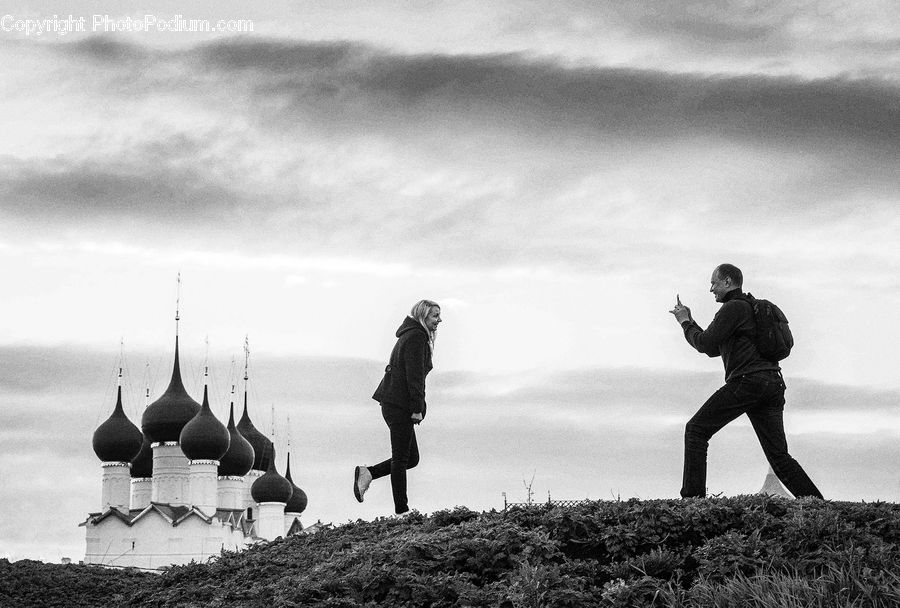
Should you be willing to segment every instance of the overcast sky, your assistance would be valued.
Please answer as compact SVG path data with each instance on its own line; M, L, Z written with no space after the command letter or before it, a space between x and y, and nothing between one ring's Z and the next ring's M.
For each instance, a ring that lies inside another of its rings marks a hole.
M459 504L482 510L525 498L524 477L541 498L675 497L680 487L683 424L722 381L721 362L690 350L670 313L677 292L704 327L718 308L708 291L710 271L723 261L743 268L746 289L781 305L798 342L784 368L788 383L786 423L791 449L829 499L900 500L897 340L900 335L900 20L893 2L770 2L493 2L269 2L263 7L224 2L158 2L153 14L124 2L0 2L0 267L4 281L0 329L0 556L53 560L84 555L83 519L99 507L101 474L90 436L114 407L117 367L124 361L125 409L139 423L146 387L158 398L171 374L177 273L181 272L181 345L187 389L199 400L207 360L214 411L226 420L232 379L242 373L244 336L251 347L250 413L260 429L275 432L280 467L290 441L294 479L310 495L305 524L390 514L390 484L378 481L362 506L349 493L353 465L381 460L390 451L386 429L371 395L394 340L393 333L415 300L431 297L443 305L443 318L428 386L429 416L418 430L423 462L410 475L410 505L426 512ZM709 492L731 495L759 490L767 466L747 421L738 421L712 439ZM232 20L251 21L253 32L94 31L99 21ZM86 32L58 32L67 16L85 19ZM23 31L31 20L47 20L41 33Z

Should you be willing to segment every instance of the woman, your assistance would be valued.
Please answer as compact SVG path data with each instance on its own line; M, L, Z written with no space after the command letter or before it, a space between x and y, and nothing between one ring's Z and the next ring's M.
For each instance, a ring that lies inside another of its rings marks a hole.
M398 515L408 511L406 471L419 463L419 453L413 426L422 422L426 412L425 391L425 378L432 368L432 357L437 327L441 321L439 305L432 301L422 300L414 305L411 311L396 332L397 341L392 351L384 377L373 395L373 399L380 403L383 417L390 430L391 458L371 467L356 466L354 476L354 495L360 503L372 480L390 475L395 511Z

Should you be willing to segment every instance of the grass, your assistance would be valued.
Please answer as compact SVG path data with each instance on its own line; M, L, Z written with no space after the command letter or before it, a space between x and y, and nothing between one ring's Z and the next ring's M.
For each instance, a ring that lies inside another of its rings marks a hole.
M225 553L206 563L174 567L161 575L107 570L95 567L0 561L0 606L88 606L276 608L306 606L338 608L392 606L540 608L549 607L754 607L865 607L900 606L900 505L889 503L850 503L754 496L687 500L601 501L566 507L537 506L503 512L477 513L461 507L426 516L415 512L406 518L351 522L331 529L261 544L239 553Z

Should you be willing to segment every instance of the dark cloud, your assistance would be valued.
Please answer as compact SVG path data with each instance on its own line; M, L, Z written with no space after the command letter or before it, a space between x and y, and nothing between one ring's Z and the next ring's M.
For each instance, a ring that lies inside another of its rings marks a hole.
M123 40L107 36L92 36L85 39L70 43L65 47L65 53L86 58L91 61L113 65L129 65L136 61L144 61L151 57L164 54L162 51L150 51L140 46L128 43Z
M530 379L493 379L475 374L456 373L450 375L436 374L432 389L446 399L464 402L466 398L491 394L487 401L500 408L515 404L537 409L543 414L561 405L565 410L575 412L596 411L618 416L659 414L668 416L681 414L688 417L714 391L723 384L721 372L683 372L629 368L590 368L535 375ZM862 417L868 414L892 414L900 400L900 391L831 384L805 378L788 378L787 406L791 411L857 413ZM516 386L503 392L496 391L496 386Z
M521 37L577 40L588 46L598 38L611 39L630 51L642 65L687 65L707 71L724 70L746 73L756 70L779 73L808 70L820 73L843 74L881 74L894 68L894 54L900 42L887 3L836 4L823 3L801 4L779 0L761 0L750 3L691 0L683 2L649 3L638 0L624 0L613 3L600 3L571 0L554 3L554 11L547 11L541 3L518 3L528 8L516 12L511 29Z
M371 395L383 375L384 364L380 362L362 359L306 357L272 358L261 357L254 361L255 381L260 387L266 387L266 393L272 398L287 403L293 403L302 410L309 403L327 403L354 408L360 405L372 405Z
M251 203L226 184L218 183L212 175L189 166L167 168L156 164L152 154L143 156L136 163L86 161L72 162L56 159L31 164L9 163L0 166L0 207L19 217L42 218L48 215L56 221L68 222L80 218L84 221L103 223L144 216L167 224L184 225L201 220L207 223L233 218Z
M0 349L0 366L5 372L0 378L0 388L6 395L43 395L49 393L59 393L71 390L79 390L97 385L97 378L108 380L115 375L116 356L110 352L106 357L95 351L88 351L72 346L64 346L52 348L29 346L2 345Z
M336 116L349 113L366 125L376 116L383 120L427 116L428 112L452 113L457 121L474 112L485 116L487 121L542 132L559 129L656 141L691 134L786 143L819 142L824 139L853 139L897 151L900 128L900 111L896 103L899 89L882 80L836 79L813 81L789 78L707 76L609 68L575 68L515 55L391 55L345 44L322 45L232 41L215 43L195 52L202 66L243 77L262 99L274 97L282 102L285 117L326 111Z
M651 34L656 38L675 40L704 50L708 53L721 53L726 49L738 47L747 50L757 49L761 52L783 51L788 48L793 39L786 26L799 11L780 0L768 0L746 5L693 0L688 2L659 4L649 8L646 4L635 2L620 2L609 12L618 13L622 21L630 26L631 31Z
M900 47L900 40L895 29L883 26L890 18L886 5L832 5L820 4L804 6L781 0L765 0L746 4L717 2L710 0L695 0L690 2L657 4L651 7L641 2L621 2L608 9L608 14L632 35L663 44L689 62L711 59L713 63L744 65L751 61L761 68L782 72L800 67L811 57L824 64L834 73L849 73L860 75L872 72L883 74L883 66L892 66L893 56Z
M893 415L900 401L900 390L874 389L862 387L852 387L823 383L807 379L791 380L788 395L790 407L805 411L819 411L851 413L863 420L868 414L886 414Z
M197 58L207 66L218 68L227 71L248 71L254 73L295 75L307 72L332 72L344 69L348 66L358 65L362 47L349 42L332 42L309 44L299 44L287 41L272 41L266 42L233 40L204 46L195 51L186 52L185 57L190 59Z
M688 415L714 390L721 384L721 374L688 372L679 373L626 368L615 369L595 368L559 372L543 375L534 374L529 378L498 379L494 380L473 374L458 375L447 378L438 373L433 383L433 392L444 398L464 404L466 399L473 398L486 403L489 407L501 409L519 405L518 411L531 411L542 417L556 409L562 413L583 416L592 414L618 422L630 416L658 416Z
M172 81L172 86L207 83L215 73L234 91L244 87L254 93L254 102L267 115L278 109L284 121L304 116L329 117L345 125L348 117L361 129L383 121L391 123L437 118L436 112L461 125L478 115L481 122L538 133L561 129L586 134L610 134L646 141L655 141L690 134L792 144L851 139L897 151L900 137L900 109L897 105L898 88L884 80L840 78L817 80L755 76L732 77L629 69L572 67L515 54L471 55L399 55L348 42L308 43L231 39L175 53L148 50L112 41L89 40L70 45L91 57L120 57L124 63L153 57L162 62L156 67L180 67L181 82ZM698 25L692 14L684 22ZM731 25L752 30L761 26Z
M753 76L731 77L606 68L574 67L518 55L399 55L356 44L227 40L179 51L161 51L114 42L90 40L40 51L65 56L74 78L105 68L87 84L87 101L107 106L119 119L136 107L151 125L165 120L157 99L173 99L173 111L196 112L204 124L221 124L223 129L175 127L142 129L111 144L99 137L77 152L0 163L0 208L31 231L36 218L53 231L77 225L97 239L120 238L122 226L150 241L153 235L178 236L208 250L239 248L248 253L284 251L330 255L363 252L389 262L417 259L467 266L545 264L596 270L684 255L684 242L696 242L692 255L703 255L704 230L728 222L746 228L745 241L762 225L787 224L800 233L824 222L865 221L858 208L885 209L894 204L900 183L895 169L900 151L900 110L897 87L879 79L810 80ZM696 234L656 221L687 205L697 214ZM622 192L634 201L615 203ZM386 156L385 165L369 164Z
M73 405L71 399L43 398L68 393L95 393L98 409L109 414L115 402L116 375L123 359L121 353L74 346L47 347L6 345L0 347L0 366L7 371L0 380L0 389L5 395L43 401L62 409L91 409L85 402ZM360 394L370 396L383 372L383 363L364 359L312 357L265 357L255 358L251 370L253 384L260 387L266 398L299 402L346 402L359 400ZM153 398L160 395L168 384L172 372L173 354L167 349L162 352L134 351L125 356L123 383L126 409L135 401L143 403L144 382L152 378L150 388ZM191 353L182 345L180 352L182 376L188 392L196 397L202 393L202 364L198 370ZM211 378L222 391L211 393L211 398L221 403L225 398L229 383L220 381L232 372L230 362L213 360L209 360ZM147 362L153 369L131 368L134 361ZM11 416L22 414L15 408L7 408Z

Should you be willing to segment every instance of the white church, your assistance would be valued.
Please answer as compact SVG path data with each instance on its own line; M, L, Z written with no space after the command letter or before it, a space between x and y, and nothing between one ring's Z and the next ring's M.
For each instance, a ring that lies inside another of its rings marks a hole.
M143 411L140 430L124 415L120 384L113 414L94 431L93 448L102 465L102 495L99 512L91 513L81 525L86 529L86 564L153 569L196 561L201 562L224 551L240 550L256 542L270 540L304 530L299 518L307 505L307 496L291 479L289 453L284 477L276 471L273 442L255 428L249 417L245 386L243 416L235 425L233 402L227 426L222 424L210 409L206 386L201 405L188 395L181 378L176 330L174 368L167 391Z

